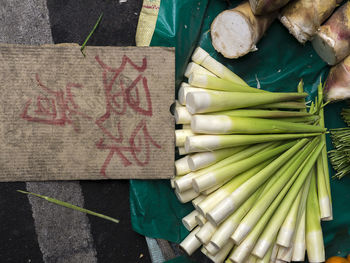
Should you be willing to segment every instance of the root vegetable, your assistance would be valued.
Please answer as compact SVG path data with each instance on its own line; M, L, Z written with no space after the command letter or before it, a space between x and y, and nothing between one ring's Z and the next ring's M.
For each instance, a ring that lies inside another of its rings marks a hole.
M276 17L278 13L273 13L263 16L255 16L251 9L248 1L245 2L233 9L222 12L215 18L211 26L211 31L212 43L215 49L227 58L238 58L252 51L257 50L256 45L272 22Z
M350 54L350 4L348 1L336 11L326 23L319 28L312 43L315 50L321 58L325 61L330 65L334 65L338 63Z
M350 98L350 56L345 59L345 60L333 67L331 69L327 79L324 91L324 96L327 101L344 100Z
M300 43L304 43L307 41L312 39L317 30L326 19L331 15L337 4L336 0L298 0L290 2L281 12L280 19L282 23L289 31Z
M279 9L288 3L291 0L277 0L273 1L269 0L249 0L250 5L252 10L255 15L261 15L266 14Z

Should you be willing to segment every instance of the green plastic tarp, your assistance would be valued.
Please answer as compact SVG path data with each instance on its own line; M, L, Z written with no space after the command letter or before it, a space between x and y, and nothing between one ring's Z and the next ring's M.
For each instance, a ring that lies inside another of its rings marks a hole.
M304 80L304 88L310 95L308 100L313 99L317 92L317 85L326 78L329 68L317 55L310 44L300 45L277 20L273 23L257 46L258 50L236 60L230 60L226 59L216 52L211 45L210 30L211 23L218 13L226 9L232 8L242 1L232 1L232 5L228 5L226 1L220 0L162 0L155 30L150 46L176 46L176 89L184 79L183 74L195 47L201 46L215 58L227 66L252 86L260 85L262 89L271 91L288 92L295 91L300 78ZM145 181L141 180L131 180L130 187L130 195L131 217L133 229L143 235L155 238L161 238L180 243L189 232L181 225L181 218L193 210L192 204L181 204L175 196L168 180ZM350 252L350 176L339 180L331 180L334 220L329 222L322 222L327 257L338 255L345 255ZM326 105L325 112L326 127L330 129L346 126L340 117L340 110L346 106L345 102ZM327 142L327 150L332 148L331 141L328 135ZM331 175L335 174L330 165Z

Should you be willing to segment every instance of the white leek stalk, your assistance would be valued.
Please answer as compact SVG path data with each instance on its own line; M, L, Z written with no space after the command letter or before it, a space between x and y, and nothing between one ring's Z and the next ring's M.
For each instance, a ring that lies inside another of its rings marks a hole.
M253 167L247 171L241 174L234 178L223 186L210 195L197 205L197 209L202 215L206 215L206 213L213 209L216 205L226 197L228 196L244 182L253 176L258 172L268 165L272 160L268 160L266 161Z
M261 193L264 187L260 187L257 191L250 196L241 206L222 223L218 228L211 239L209 244L218 249L222 248L227 241L230 240L231 235L232 235L238 226L241 220L253 205L254 204Z
M198 213L199 214L195 216L195 219L199 226L202 227L207 221L207 219L202 215Z
M283 121L291 122L296 123L313 124L314 124L320 119L319 116L315 115L311 115L313 116L296 117L280 118L278 118L278 120Z
M281 260L285 262L291 262L293 253L293 246L291 245L290 247L286 247L280 246L278 251L277 258L277 259Z
M229 253L232 249L234 245L232 241L228 241L224 247L214 255L211 255L209 252L206 256L213 262L216 263L220 263L224 262L225 259Z
M309 194L307 199L306 216L306 244L308 259L310 263L325 262L325 252L324 248L322 230L320 222L320 215L318 202L316 182L316 178L315 174L312 174L311 182L310 187Z
M249 97L246 92L229 92L213 91L205 90L207 91L189 92L186 97L186 107L191 114L220 111L243 108L267 104L270 103L291 101L306 97L308 93L249 93Z
M326 185L328 193L328 197L330 209L330 216L327 217L328 213L323 213L321 210L321 219L325 221L328 221L333 219L332 205L331 191L330 184L330 180L328 164L328 159L326 146L322 149L322 161ZM325 127L324 116L324 110L322 106L319 113L320 120L319 125L324 128ZM323 95L323 88L321 82L318 87L318 97L322 102ZM325 143L325 146L326 144L326 137L324 133L321 137L321 141Z
M246 85L243 85L232 82L213 76L198 73L194 73L189 76L188 80L190 85L196 87L205 89L209 89L221 91L237 92L258 93L267 93L269 92L259 89L250 87Z
M297 174L298 169L302 164L307 157L312 151L316 145L317 141L313 143L311 143L301 151L299 152L286 163L276 174L270 181L263 194L241 222L238 228L235 232L232 238L238 244L250 231L253 227L263 215L270 206L273 201L276 201L278 194L282 198L287 191L294 181L296 179L295 174ZM298 211L296 206L295 214ZM291 177L295 177L292 181ZM282 191L284 194L281 195Z
M192 179L199 175L197 174L199 173L192 172L183 176L176 180L175 181L174 183L176 191L180 193L191 189L192 187Z
M291 101L287 102L280 102L268 104L264 104L256 106L249 107L249 108L256 109L306 109L306 104L301 102L294 101Z
M249 196L265 182L282 166L295 154L306 144L307 140L301 140L293 146L282 154L276 159L266 167L254 176L249 179L238 188L229 196L222 201L212 210L207 214L207 219L214 223L218 224L224 220L229 214L236 210L238 206L242 204ZM281 146L275 148L275 150L281 147Z
M185 155L189 153L190 152L187 152L185 147L178 147L178 151L179 155Z
M174 115L176 124L190 124L192 116L188 111L186 107L182 106L178 106L174 108L176 109L175 110Z
M210 56L209 53L200 47L197 47L193 53L192 57L192 61L193 61L197 64L202 66L219 77L223 79L228 80L235 83L248 86L245 81L222 64Z
M178 147L183 147L185 143L187 137L196 135L191 131L193 130L190 129L177 129L179 130L175 130L175 145Z
M194 199L199 196L199 193L198 193L192 189L190 189L180 193L175 190L175 194L180 202L182 203L186 203L193 200Z
M195 218L198 214L198 211L194 210L189 214L187 215L183 218L182 217L182 222L185 227L188 231L192 231L198 224Z
M238 146L240 147L235 147L222 149L214 151L197 153L189 156L188 160L188 164L189 168L193 171L199 170L214 164L242 150L248 146Z
M290 247L292 242L295 231L297 220L297 215L302 195L302 191L300 191L285 219L283 223L282 224L277 237L277 241L276 243L281 246L286 248ZM292 254L289 256L292 257Z
M311 125L299 123L292 123L284 121L256 118L234 117L223 115L194 115L191 120L191 129L194 133L217 134L232 134L236 133L241 134L246 134L289 133L296 133L319 132L325 132L326 129L318 126Z
M326 176L324 172L324 168L322 154L321 154L317 162L317 188L319 205L321 218L323 220L329 221L332 217L332 206L331 201L329 197L328 192L326 180Z
M212 222L207 221L201 228L201 230L197 232L196 236L201 243L203 244L207 244L212 236L216 230L216 226L211 223Z
M267 147L271 147L272 148L273 143L261 143L263 144L259 144L253 145L249 147L243 147L241 148L242 150L236 153L231 156L224 159L215 164L205 168L198 171L192 172L175 181L175 186L177 191L180 192L188 190L192 188L192 180L197 177L204 174L212 172L219 168L223 167L235 162L242 160L251 156Z
M307 118L312 117L311 121L319 118L317 115L310 115L312 114L306 112L292 111L273 110L253 109L238 109L236 110L231 110L209 113L206 114L213 115L225 115L235 117L243 117L260 118L275 119L282 120L286 121L293 120L293 118L299 118L296 120L302 120L300 121L309 120L307 119L302 119L305 117Z
M181 95L180 97L180 91L185 87L191 87L191 85L185 82L182 82L180 85L180 87L178 93L178 98L177 103L179 103L175 106L186 105L185 101L183 99Z
M228 165L206 174L200 176L193 179L192 184L195 191L200 192L220 183L226 182L237 175L246 171L254 166L282 153L292 147L297 142L293 141L292 142L286 143L280 146L264 151L258 153L250 157L245 159Z
M263 258L269 248L272 244L273 240L277 235L278 231L284 220L292 204L299 192L305 180L316 161L321 151L324 144L320 143L317 147L312 153L308 159L306 164L291 188L276 211L261 235L259 239L252 252L254 255L260 258Z
M200 229L200 227L196 227L180 244L179 246L189 255L191 255L201 246L201 242L197 239L195 235Z
M180 87L178 93L178 100L182 105L186 105L186 98L188 93L191 92L208 91L204 89L191 86L189 84L185 83L183 83ZM184 84L186 85L183 85Z
M270 261L272 257L273 248L275 247L271 246L267 253L265 255L262 259L258 258L257 257L256 263L270 263Z
M270 247L270 248L272 247L272 251L270 261L271 263L275 263L276 262L278 250L279 246L275 243L274 242L273 246Z
M256 263L257 262L257 258L255 256L251 255L247 258L247 259L246 263Z
M199 195L199 196L192 200L192 204L196 210L197 205L207 197L204 195Z
M281 202L295 180L298 176L302 168L299 168L297 172L293 176L291 180L285 185L281 191L268 208L264 214L260 217L258 221L246 237L241 235L235 235L235 234L231 237L238 246L234 250L230 257L231 260L235 262L242 262L246 259L253 249L259 237L264 230L265 227L268 222ZM264 191L269 191L268 187L265 188ZM243 231L244 233L248 231ZM264 196L264 194L261 195Z
M212 76L216 77L217 76L205 68L201 66L196 63L192 62L190 62L187 66L187 67L184 74L185 77L189 78L190 75L194 73L203 74Z
M174 177L170 179L170 182L171 188L175 188L175 183L174 183L176 179L176 177Z
M191 170L188 164L189 155L175 161L175 165L176 175L179 176L187 174L190 172L191 172ZM175 182L174 183L175 185Z
M293 243L293 250L292 261L296 261L303 262L305 259L305 249L306 251L305 242L305 209L304 212L299 223L297 228L296 233L295 239Z
M219 184L218 184L206 190L201 192L202 195L206 195L207 196L211 194L221 187L222 186L225 184L223 183Z
M185 144L185 148L188 153L197 152L204 152L214 150L245 145L261 143L268 142L279 141L317 136L321 133L306 133L304 134L300 133L298 134L282 134L242 135L199 135L187 137Z

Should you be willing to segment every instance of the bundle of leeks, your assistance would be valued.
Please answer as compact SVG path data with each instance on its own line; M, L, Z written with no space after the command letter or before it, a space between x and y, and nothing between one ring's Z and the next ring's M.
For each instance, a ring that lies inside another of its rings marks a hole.
M304 261L306 249L309 262L323 262L325 258L324 246L320 220L332 220L332 210L323 115L322 88L320 83L318 99L307 113L302 82L298 85L298 93L273 93L250 87L239 77L200 48L196 48L185 74L189 81L181 85L175 112L176 123L184 126L176 131L176 144L180 154L185 156L175 162L176 174L171 183L179 200L184 203L191 201L195 209L181 220L190 233L179 245L190 255L202 246L201 251L214 262L279 262Z

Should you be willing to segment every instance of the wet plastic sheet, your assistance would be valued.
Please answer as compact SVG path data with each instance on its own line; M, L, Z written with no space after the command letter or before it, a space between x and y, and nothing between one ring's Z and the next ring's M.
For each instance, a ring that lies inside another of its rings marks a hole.
M241 1L233 1L230 7L224 0L162 0L155 31L151 42L151 46L176 46L176 82L177 88L183 79L183 74L194 48L199 45L207 51L215 58L223 63L253 86L259 85L263 89L271 91L295 91L301 77L305 84L305 89L310 95L308 99L314 99L320 79L324 80L328 73L329 68L317 55L310 44L300 45L277 20L272 25L258 45L258 51L249 54L239 59L233 60L227 60L213 50L209 31L211 23L218 13L228 8L232 8ZM168 181L161 180L153 181L140 181L132 180L130 186L131 219L134 230L144 235L157 238L163 238L175 242L179 242L187 235L187 231L181 224L181 218L192 210L191 204L182 205L178 202ZM335 255L345 255L350 252L350 176L339 180L331 180L334 220L329 222L322 222L327 257ZM346 126L340 117L340 112L346 103L334 103L326 107L325 112L326 127L330 129ZM327 142L327 149L331 150L332 146L328 135ZM331 170L331 176L335 172Z

